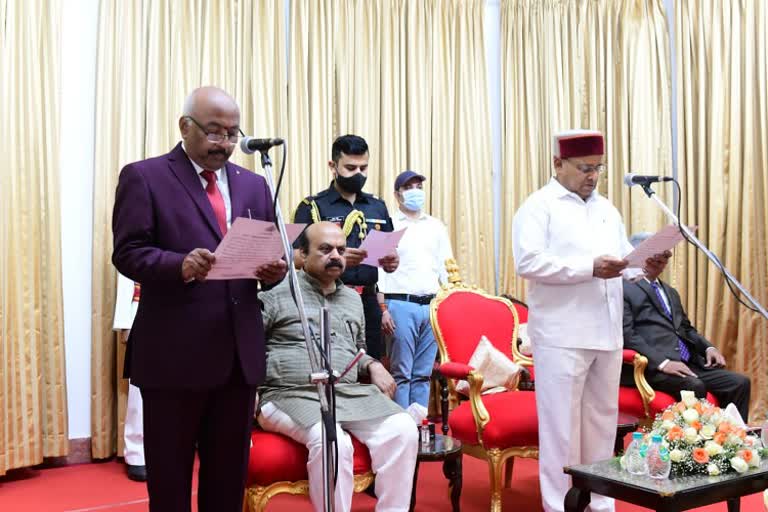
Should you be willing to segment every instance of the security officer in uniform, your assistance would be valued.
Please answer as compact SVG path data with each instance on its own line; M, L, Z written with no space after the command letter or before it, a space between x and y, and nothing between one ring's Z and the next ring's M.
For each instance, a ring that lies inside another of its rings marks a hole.
M383 356L383 342L381 328L382 314L388 314L385 303L380 304L377 295L378 267L360 264L367 255L366 251L358 249L370 230L393 231L393 225L384 201L371 194L361 192L367 178L369 154L367 142L361 137L354 135L344 135L337 138L332 145L332 159L328 165L334 180L328 188L314 196L306 197L299 205L295 213L294 222L307 224L323 221L330 221L340 226L347 238L345 256L347 268L341 278L345 285L356 288L361 297L365 313L367 353L378 360ZM379 264L387 273L395 272L399 263L399 257L395 254L379 259Z

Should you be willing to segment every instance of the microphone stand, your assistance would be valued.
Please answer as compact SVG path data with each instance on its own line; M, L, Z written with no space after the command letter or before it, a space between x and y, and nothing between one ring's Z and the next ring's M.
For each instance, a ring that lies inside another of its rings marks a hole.
M331 468L335 467L334 451L330 448L336 443L334 378L331 366L330 331L329 313L327 308L321 308L320 326L321 336L320 345L314 346L315 339L309 325L297 273L294 264L293 248L286 231L285 224L276 194L272 172L272 164L267 148L259 150L261 155L261 163L266 181L271 193L275 210L276 223L284 249L288 266L288 279L293 290L311 367L310 382L316 386L320 405L323 431L323 470L324 508L325 512L334 512L334 487L330 473ZM322 366L315 348L325 352L324 357L327 366Z
M667 215L672 220L673 224L677 225L687 236L717 267L721 269L726 276L749 301L764 318L768 319L768 312L741 284L727 269L711 251L690 231L688 227L681 223L678 218L670 208L662 201L658 197L651 188L649 181L641 184L642 188L648 197L654 200Z

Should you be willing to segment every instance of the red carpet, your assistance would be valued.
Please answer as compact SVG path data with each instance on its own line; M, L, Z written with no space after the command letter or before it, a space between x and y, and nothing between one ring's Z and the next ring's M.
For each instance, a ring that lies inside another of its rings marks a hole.
M0 479L0 512L87 512L96 511L119 512L147 512L146 489L144 484L132 482L126 478L123 464L115 461L41 470L31 469L15 471ZM541 510L536 461L522 459L516 461L512 488L504 491L504 511L509 512L536 512ZM450 510L447 486L439 463L423 463L420 467L416 511L425 512ZM489 503L487 468L484 462L464 456L464 482L461 503L462 512L487 512ZM308 498L284 496L272 499L268 511L312 512ZM742 499L742 512L764 512L761 495L752 495ZM373 511L375 501L366 495L360 493L354 497L353 512ZM617 512L631 512L648 510L617 501ZM726 512L726 505L724 503L695 510L710 512Z

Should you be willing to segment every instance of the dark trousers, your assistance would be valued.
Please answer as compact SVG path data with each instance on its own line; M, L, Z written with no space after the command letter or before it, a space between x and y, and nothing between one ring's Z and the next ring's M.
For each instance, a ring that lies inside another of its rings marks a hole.
M367 348L366 353L379 361L384 354L384 347L381 324L382 313L375 293L370 293L361 295L366 325L365 331Z
M705 398L708 391L716 397L723 408L729 403L734 403L746 423L748 417L750 394L750 382L749 378L741 374L720 368L705 368L694 363L688 363L689 368L696 374L698 378L690 377L682 378L677 376L669 375L662 372L655 372L651 375L646 374L647 379L652 388L669 394L679 399L681 390L692 390L698 398Z
M141 389L143 401L144 440L150 512L190 512L194 458L196 449L200 460L197 501L199 512L241 512L247 470L256 388L245 384L239 361L236 361L232 375L228 383L219 388L198 391Z

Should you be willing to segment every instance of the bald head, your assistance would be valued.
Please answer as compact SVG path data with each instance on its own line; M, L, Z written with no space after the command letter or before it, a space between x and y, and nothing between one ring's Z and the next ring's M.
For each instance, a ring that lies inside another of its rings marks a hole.
M239 108L235 100L225 91L217 87L211 86L203 86L192 91L185 100L183 108L183 116L197 116L201 115L201 110L204 111L212 107L217 107L223 109L236 109L239 115Z
M219 88L211 86L197 88L186 98L183 109L183 114L179 121L179 126L186 150L189 157L204 169L217 170L222 168L231 155L234 149L234 144L229 141L228 137L239 135L240 112L236 101L227 93ZM223 140L212 141L207 138L210 136L220 135Z
M337 225L330 222L320 222L309 225L299 239L299 248L304 258L304 271L325 285L329 285L335 282L341 275L345 268L344 254L346 247L346 238L342 230Z

